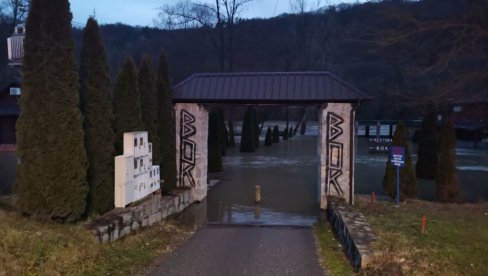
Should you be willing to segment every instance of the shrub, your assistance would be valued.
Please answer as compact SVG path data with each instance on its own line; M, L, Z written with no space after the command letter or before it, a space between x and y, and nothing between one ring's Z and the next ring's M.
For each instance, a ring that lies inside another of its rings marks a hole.
M455 201L459 194L459 185L456 167L456 137L454 128L451 120L448 120L444 125L441 133L439 150L438 163L436 182L436 191L437 197L440 201L449 202Z

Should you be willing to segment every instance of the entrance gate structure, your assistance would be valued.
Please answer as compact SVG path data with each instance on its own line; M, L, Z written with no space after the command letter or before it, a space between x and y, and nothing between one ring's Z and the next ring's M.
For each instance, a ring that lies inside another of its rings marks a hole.
M327 205L327 196L333 196L343 198L347 203L352 204L354 200L354 136L355 110L359 103L371 98L329 72L254 72L252 73L230 73L194 74L174 87L173 102L175 103L177 164L178 176L177 186L191 188L194 201L202 201L207 196L207 158L208 114L204 104L284 104L288 105L315 104L320 105L319 122L318 152L319 160L318 171L318 199L321 209L325 209Z

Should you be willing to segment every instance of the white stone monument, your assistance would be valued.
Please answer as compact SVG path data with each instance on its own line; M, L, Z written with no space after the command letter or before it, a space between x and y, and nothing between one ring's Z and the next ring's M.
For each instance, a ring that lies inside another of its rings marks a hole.
M327 205L327 196L333 196L344 199L348 204L353 204L354 200L354 132L355 111L350 103L329 103L323 105L319 114L319 136L318 141L319 167L319 200L321 209L326 209Z
M178 103L175 105L176 135L177 179L177 186L181 188L190 188L192 193L192 198L196 201L201 201L207 196L207 176L208 162L207 158L208 128L208 112L203 105L192 103Z
M125 207L132 202L139 200L160 189L160 167L152 164L152 144L148 142L148 132L132 132L130 133L125 133L123 138L124 154L115 157L115 207Z

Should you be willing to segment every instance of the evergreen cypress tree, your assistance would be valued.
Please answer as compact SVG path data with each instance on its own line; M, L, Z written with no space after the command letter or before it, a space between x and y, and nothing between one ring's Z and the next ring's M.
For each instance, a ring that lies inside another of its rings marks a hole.
M115 118L114 120L115 140L115 144L116 154L119 155L123 154L123 134L129 132L144 131L144 126L142 120L140 95L138 87L137 72L132 58L127 57L117 77L113 95L114 99L113 105Z
M288 128L285 128L283 134L283 140L288 140L289 131Z
M223 109L220 106L217 110L218 128L218 143L221 149L221 156L225 156L226 154L226 149L228 142L228 137L226 128Z
M252 107L248 107L246 111L242 126L241 137L240 151L243 152L254 152L255 150L255 125L253 117L253 111Z
M21 113L17 122L17 153L20 161L15 186L18 210L26 214L61 221L76 221L85 212L88 187L86 179L87 169L87 158L84 143L83 121L80 109L79 82L75 56L75 48L72 36L71 16L68 0L32 0L30 13L27 22L24 46L23 93L20 102Z
M435 179L437 167L438 138L438 134L436 122L435 109L433 103L429 103L426 114L423 119L421 127L418 133L418 159L416 165L416 173L419 178Z
M148 138L152 145L152 154L153 164L160 164L160 140L158 130L158 110L156 93L155 78L151 65L151 60L148 55L144 55L139 69L138 78L139 89L141 100L141 111L144 128L148 133Z
M228 141L229 141L228 145L231 147L235 147L235 143L234 130L232 121L229 120L228 123Z
M175 120L173 116L172 91L172 87L170 78L168 65L164 53L161 52L160 56L156 83L159 118L159 129L161 153L160 155L161 161L161 179L164 179L164 185L162 188L163 192L167 193L176 187L177 176L176 159L176 145Z
M273 142L273 136L272 132L271 127L268 127L266 134L265 141L265 146L271 146Z
M305 135L306 129L306 120L304 120L301 125L300 132L300 133L302 136Z
M95 19L89 18L86 24L83 35L83 46L81 52L80 88L81 107L84 118L85 142L89 165L87 175L89 185L88 206L89 213L105 213L114 207L114 136L112 123L113 121L112 98L109 68L108 62L98 24Z
M280 139L280 135L278 126L276 125L275 124L273 131L273 143L279 143Z
M400 169L400 198L402 201L407 198L418 197L418 187L409 147L406 127L402 121L397 125L391 146L400 146L405 148L405 166ZM383 186L386 193L392 198L396 198L396 172L397 168L391 164L391 156L389 156L386 165L386 170L383 182Z
M436 191L438 200L446 202L452 202L456 200L459 194L459 185L456 167L456 137L454 128L451 120L448 120L444 125L440 137L439 156L436 180Z
M260 144L259 137L260 139L260 131L259 124L257 118L257 114L256 109L252 108L251 107L252 121L252 126L254 129L253 131L255 136L254 145L255 149L259 148Z
M208 172L220 172L222 169L222 163L221 146L222 148L219 125L220 127L220 110L213 110L209 115L208 143Z

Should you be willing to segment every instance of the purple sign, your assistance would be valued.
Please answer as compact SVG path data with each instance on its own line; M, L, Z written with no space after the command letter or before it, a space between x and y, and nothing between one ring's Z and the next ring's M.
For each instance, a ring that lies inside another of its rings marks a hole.
M405 148L403 147L396 146L392 146L390 151L391 155L391 163L395 166L399 167L403 167L405 163Z

